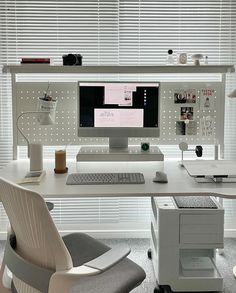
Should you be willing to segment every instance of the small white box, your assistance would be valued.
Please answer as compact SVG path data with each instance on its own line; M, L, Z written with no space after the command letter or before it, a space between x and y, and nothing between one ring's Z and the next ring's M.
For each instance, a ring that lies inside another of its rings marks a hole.
M214 273L214 269L215 269L214 265L210 257L200 257L192 256L194 257L189 256L191 257L182 257L180 261L181 262L182 272L184 276L189 277L212 277Z

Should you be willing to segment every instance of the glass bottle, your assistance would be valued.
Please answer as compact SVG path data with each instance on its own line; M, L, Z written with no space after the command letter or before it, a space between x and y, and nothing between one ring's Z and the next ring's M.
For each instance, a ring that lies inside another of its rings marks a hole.
M173 50L169 49L168 52L167 58L166 65L174 65L174 61Z
M207 65L208 65L208 56L206 55L204 59L204 64Z

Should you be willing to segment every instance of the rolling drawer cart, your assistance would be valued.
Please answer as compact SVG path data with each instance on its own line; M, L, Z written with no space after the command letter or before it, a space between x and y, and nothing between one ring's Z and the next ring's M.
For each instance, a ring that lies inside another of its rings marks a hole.
M213 208L179 208L174 198L166 197L162 197L158 198L152 197L151 241L151 248L148 252L148 257L152 259L153 266L158 286L154 289L154 293L185 292L200 292L223 291L223 280L215 264L215 254L217 248L223 248L224 242L224 210L214 198L207 197L215 207ZM198 197L201 201L205 198Z

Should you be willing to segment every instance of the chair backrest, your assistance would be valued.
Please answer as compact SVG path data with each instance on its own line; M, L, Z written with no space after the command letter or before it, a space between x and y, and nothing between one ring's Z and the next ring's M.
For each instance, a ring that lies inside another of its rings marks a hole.
M45 202L41 195L26 189L22 187L0 178L0 199L2 202L9 219L11 227L15 233L17 244L16 250L18 254L22 256L25 259L43 267L54 270L63 270L73 268L71 257L65 245L60 236L48 210Z

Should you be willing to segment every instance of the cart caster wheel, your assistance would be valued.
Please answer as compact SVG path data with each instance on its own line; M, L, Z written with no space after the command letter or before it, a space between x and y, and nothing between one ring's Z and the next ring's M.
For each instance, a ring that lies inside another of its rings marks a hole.
M156 288L155 286L153 293L164 293L164 291L162 287L158 286Z
M151 249L148 249L147 255L149 259L152 259L152 253Z
M157 286L156 288L155 286L153 293L165 293L165 292L161 286Z
M166 286L163 287L163 293L173 293L173 290L172 292L171 287L166 285Z

